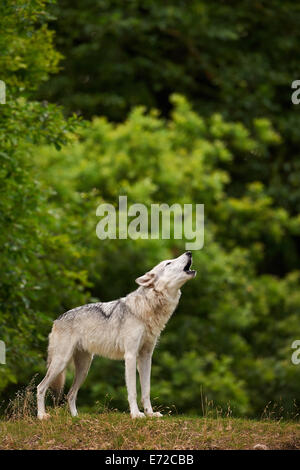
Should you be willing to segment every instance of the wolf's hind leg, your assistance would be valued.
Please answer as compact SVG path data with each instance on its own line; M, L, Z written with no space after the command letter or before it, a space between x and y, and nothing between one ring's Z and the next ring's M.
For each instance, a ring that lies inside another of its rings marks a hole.
M37 389L37 395L38 417L40 419L46 419L50 416L45 412L45 395L48 389L51 384L57 377L60 374L64 371L71 357L64 358L63 360L59 357L53 359L50 364L46 376L38 386Z
M46 375L37 388L37 396L38 418L42 420L42 419L46 419L50 416L45 412L45 397L47 390L51 384L56 382L59 375L63 373L67 366L73 354L75 344L67 341L67 338L62 338L56 335L52 335L52 350L50 355L49 353L49 362L48 369Z
M78 391L80 387L84 381L88 373L93 357L94 356L85 351L76 350L73 357L75 365L75 375L73 383L68 394L68 400L70 411L72 416L76 416L78 415L76 407L76 400Z

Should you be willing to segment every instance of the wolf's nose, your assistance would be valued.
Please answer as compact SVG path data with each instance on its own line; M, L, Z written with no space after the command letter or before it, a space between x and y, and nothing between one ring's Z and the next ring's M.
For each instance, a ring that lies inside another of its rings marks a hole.
M192 257L192 252L190 251L186 251L188 252L184 253L190 257Z

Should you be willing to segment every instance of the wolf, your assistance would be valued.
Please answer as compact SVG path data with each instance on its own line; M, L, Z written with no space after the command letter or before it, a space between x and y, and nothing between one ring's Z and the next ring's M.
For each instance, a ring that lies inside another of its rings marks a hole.
M49 337L47 369L46 375L37 388L37 396L38 418L42 420L50 417L45 410L45 393L50 386L59 395L63 390L65 375L65 370L69 362L73 360L75 367L75 377L67 397L70 410L72 416L77 416L76 401L78 391L86 377L94 355L125 361L125 375L130 413L133 419L147 416L156 417L162 417L161 413L153 411L150 399L150 382L152 355L161 333L177 306L181 295L180 288L189 280L196 276L196 271L190 269L192 262L192 253L189 251L174 259L162 261L152 269L136 279L137 289L126 296L114 301L93 303L78 307L68 311L55 320ZM140 411L137 404L136 381L136 369L138 369L141 387L141 400L144 412Z

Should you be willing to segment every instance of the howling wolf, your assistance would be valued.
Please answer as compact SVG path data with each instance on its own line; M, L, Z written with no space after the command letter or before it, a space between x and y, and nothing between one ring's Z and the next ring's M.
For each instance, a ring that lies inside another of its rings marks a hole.
M68 402L72 416L77 416L76 401L78 391L88 373L94 354L113 359L125 359L125 374L131 418L139 418L149 416L161 417L161 413L153 412L150 400L150 381L152 354L161 332L177 306L181 295L180 288L186 281L195 277L196 271L190 270L192 262L192 252L187 252L174 259L161 262L150 271L135 280L139 286L135 291L122 298L109 302L101 302L89 304L75 308L61 315L54 323L49 338L47 374L37 388L38 419L45 419L50 416L45 411L45 394L50 385L59 395L64 385L65 370L69 362L73 359L75 366L75 377L71 388L68 394ZM137 404L136 383L136 366L139 372L144 413L140 412Z

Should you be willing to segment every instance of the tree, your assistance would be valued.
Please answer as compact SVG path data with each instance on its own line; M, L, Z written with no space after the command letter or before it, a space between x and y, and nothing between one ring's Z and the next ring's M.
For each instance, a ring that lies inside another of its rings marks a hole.
M0 339L6 343L7 355L7 365L0 367L0 390L11 383L28 379L28 370L32 374L42 355L41 342L50 325L49 312L86 299L85 295L78 288L72 302L69 296L79 279L83 287L85 280L84 270L73 272L70 268L74 259L78 258L78 253L72 248L69 237L57 233L55 215L50 212L47 206L47 195L42 190L32 163L35 150L34 144L43 143L53 144L58 148L68 141L68 135L78 121L74 116L66 121L57 105L33 101L31 97L33 92L41 82L47 79L50 73L57 71L57 66L60 56L53 48L53 33L48 30L46 23L49 18L44 9L46 5L45 0L36 0L29 2L20 0L2 2L0 8L0 42L1 54L0 63L1 79L5 82L7 91L6 104L0 105L0 158L1 162L0 179L0 233L1 265L0 306ZM62 288L58 294L58 285Z
M271 275L259 275L260 264L265 252L275 250L289 238L290 231L299 225L299 218L291 218L283 208L276 207L261 182L250 183L239 198L232 197L228 191L230 176L226 169L238 153L245 158L253 152L267 152L270 145L275 145L280 139L267 121L256 121L253 125L256 130L252 134L242 124L224 121L220 115L204 118L195 113L183 97L176 95L172 98L174 108L168 121L154 111L147 113L143 107L134 108L125 122L115 125L103 118L95 118L71 145L57 152L46 146L38 152L36 157L40 180L56 190L49 201L53 210L60 207L61 232L67 233L71 223L81 225L83 246L88 247L88 278L92 285L92 296L104 301L123 296L135 288L134 279L163 259L167 259L184 251L184 240L98 240L95 232L98 221L96 210L99 203L107 202L117 206L120 193L128 195L128 204L143 202L150 208L151 203L164 202L168 204L205 203L205 245L203 250L194 252L194 263L198 273L196 279L186 285L179 307L162 337L153 361L153 397L159 397L159 404L170 404L170 397L176 396L175 404L181 412L202 413L201 397L226 410L229 403L235 414L260 415L268 401L279 401L281 395L286 410L292 410L299 386L298 370L290 361L292 341L299 335L299 272L294 272L282 279ZM104 401L107 393L112 396L114 405L126 408L126 395L121 364L99 359L89 374L87 391L80 394L85 405L97 400Z
M171 109L170 95L175 92L180 93L188 98L196 112L207 117L214 113L220 113L225 120L240 121L250 129L255 118L261 119L259 133L268 132L268 126L264 127L264 118L269 119L282 139L282 145L269 147L265 153L250 153L246 158L239 152L235 152L234 159L226 169L230 173L231 181L228 191L235 197L239 197L248 183L261 181L274 202L295 215L300 211L299 125L299 106L291 104L292 82L299 77L298 54L300 13L297 2L275 0L254 2L243 0L239 2L202 0L158 2L154 0L141 1L99 0L76 1L62 0L51 10L56 18L49 24L56 32L56 45L64 57L60 73L54 77L40 90L40 96L62 103L69 112L78 111L85 116L104 115L113 120L122 121L133 106L142 105L159 109L167 117ZM283 275L299 266L299 233L295 232L288 243L263 261L261 268L264 272Z

